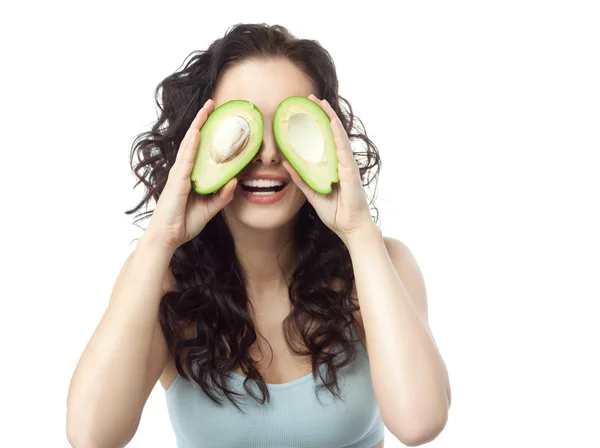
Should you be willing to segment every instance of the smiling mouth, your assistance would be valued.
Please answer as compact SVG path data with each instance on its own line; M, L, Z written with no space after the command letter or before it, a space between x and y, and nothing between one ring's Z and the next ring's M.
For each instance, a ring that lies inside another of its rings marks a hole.
M269 179L263 179L260 178L256 179L249 179L240 181L240 186L243 191L256 195L263 195L274 194L279 192L283 190L286 186L287 182L281 180Z

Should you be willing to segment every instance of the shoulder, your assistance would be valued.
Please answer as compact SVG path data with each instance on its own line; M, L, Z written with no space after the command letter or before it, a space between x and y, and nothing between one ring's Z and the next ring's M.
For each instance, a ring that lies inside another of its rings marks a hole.
M419 270L415 256L406 243L396 238L388 236L384 236L383 238L385 246L392 261L395 267L406 268L410 266L415 269Z

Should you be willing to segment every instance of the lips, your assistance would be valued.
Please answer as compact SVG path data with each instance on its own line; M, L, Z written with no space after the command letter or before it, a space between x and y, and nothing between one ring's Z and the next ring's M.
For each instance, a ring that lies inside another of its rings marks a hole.
M250 202L257 204L271 204L280 200L283 196L288 187L290 181L285 177L279 175L267 173L256 173L251 175L241 176L238 178L240 191L243 197Z

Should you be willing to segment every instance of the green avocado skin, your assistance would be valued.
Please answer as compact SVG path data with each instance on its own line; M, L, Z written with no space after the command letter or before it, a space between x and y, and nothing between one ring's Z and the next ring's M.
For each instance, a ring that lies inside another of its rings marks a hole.
M274 135L279 148L289 162L307 184L315 191L326 196L332 192L332 185L339 182L338 162L335 143L330 119L320 106L308 98L301 96L291 96L282 101L279 105L274 115L273 124ZM283 123L287 123L288 119L295 111L311 115L319 125L327 146L325 151L326 161L322 163L315 163L302 159L294 150L286 137L287 133Z
M221 105L211 113L200 130L200 139L193 167L190 175L190 179L193 191L200 195L208 195L217 191L237 175L255 156L259 151L263 138L264 126L262 112L252 103L245 100L231 100ZM208 161L210 157L210 144L212 140L212 136L223 120L233 116L241 116L249 122L251 130L250 139L245 148L233 159L225 163L218 165Z

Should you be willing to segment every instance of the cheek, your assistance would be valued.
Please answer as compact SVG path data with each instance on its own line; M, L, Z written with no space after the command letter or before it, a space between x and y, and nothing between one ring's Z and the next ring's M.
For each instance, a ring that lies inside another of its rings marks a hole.
M307 200L306 197L298 187L294 184L290 184L288 188L287 196L289 196L290 202L294 204L296 208L300 208L303 203Z

